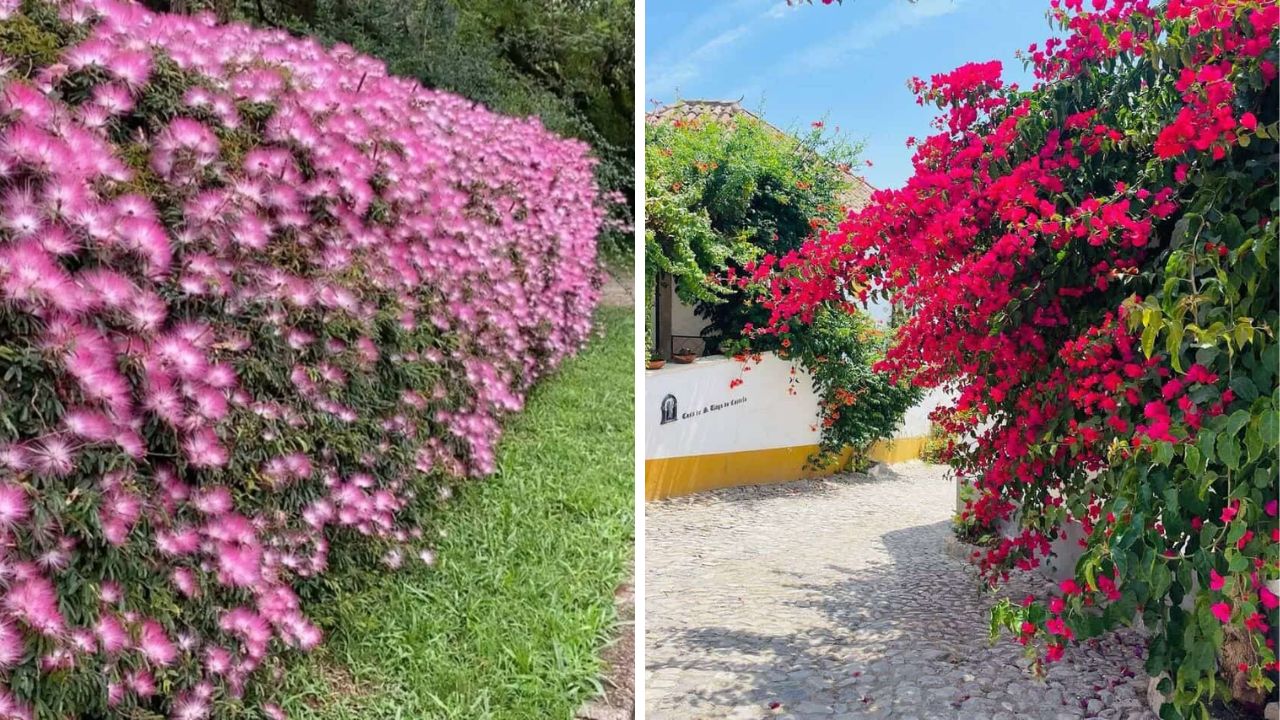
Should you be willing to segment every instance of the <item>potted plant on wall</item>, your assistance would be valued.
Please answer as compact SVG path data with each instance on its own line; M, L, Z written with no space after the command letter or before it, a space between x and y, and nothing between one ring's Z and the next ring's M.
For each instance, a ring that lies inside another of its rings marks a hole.
M662 368L665 364L665 360L658 356L654 350L654 346L651 329L646 324L645 333L646 365L646 370L656 370Z
M689 364L695 361L698 356L698 352L687 346L681 346L676 353L673 354L673 360L678 363L683 364Z

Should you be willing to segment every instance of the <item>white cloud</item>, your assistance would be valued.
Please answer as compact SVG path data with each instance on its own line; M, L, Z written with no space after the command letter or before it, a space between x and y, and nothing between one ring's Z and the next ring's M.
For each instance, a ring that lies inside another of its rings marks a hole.
M658 57L646 58L647 73L646 92L650 97L662 98L701 76L704 67L712 62L767 23L784 18L793 9L782 0L740 0L731 5L718 7L694 18L687 29L665 47ZM746 15L748 19L716 34L698 44L691 50L686 49L700 38L731 21L735 16L740 17ZM768 4L762 12L757 9L763 4Z
M966 0L922 0L912 3L901 0L887 0L886 4L868 20L858 25L845 34L822 43L816 43L803 51L794 53L778 66L786 72L805 73L828 68L841 62L854 53L873 47L881 41L903 30L934 18L950 14L960 9Z

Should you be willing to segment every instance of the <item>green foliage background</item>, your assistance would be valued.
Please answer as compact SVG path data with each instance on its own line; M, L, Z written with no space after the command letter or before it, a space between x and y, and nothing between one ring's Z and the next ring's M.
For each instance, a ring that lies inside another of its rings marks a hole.
M795 322L778 335L754 335L750 328L767 326L770 312L761 305L758 286L739 287L729 276L754 259L790 253L821 228L833 226L848 213L842 202L854 182L849 172L862 147L824 129L820 121L796 136L783 133L745 112L726 122L711 118L654 123L646 127L646 329L650 348L653 296L659 271L670 275L680 298L697 306L697 312L709 322L702 334L711 350L723 345L730 353L777 351L781 357L794 359L812 373L814 388L823 399L821 449L811 461L825 464L849 447L859 455L877 440L889 438L907 409L920 397L920 391L906 383L894 383L871 367L882 357L891 335L883 331L863 312L847 305L825 307L807 324Z
M790 343L787 351L813 374L815 388L823 399L823 429L819 452L811 461L816 464L826 463L848 448L853 448L855 467L866 462L864 454L875 442L890 439L905 414L922 396L922 390L906 382L893 382L886 374L873 369L888 348L894 332L877 327L867 314L847 307L826 306L817 310L812 323L784 336Z
M721 339L741 340L745 324L763 325L769 314L753 302L751 294L734 288L720 277L727 270L769 253L779 255L799 247L814 230L809 221L815 218L833 223L843 216L839 198L852 185L847 170L856 159L861 147L816 126L797 136L782 133L752 115L740 114L729 123L710 119L657 123L646 126L646 266L649 308L657 272L670 274L681 299L698 305L698 312L710 321L703 333L712 349Z

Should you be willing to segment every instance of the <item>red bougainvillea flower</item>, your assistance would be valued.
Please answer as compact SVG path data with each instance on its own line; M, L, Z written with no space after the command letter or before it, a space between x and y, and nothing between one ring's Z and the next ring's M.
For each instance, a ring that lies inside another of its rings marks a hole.
M1219 602L1212 605L1210 609L1213 615L1221 622L1225 624L1230 622L1232 614L1232 609L1229 603L1225 602Z
M1215 570L1210 569L1210 589L1216 591L1221 591L1225 584L1225 579Z

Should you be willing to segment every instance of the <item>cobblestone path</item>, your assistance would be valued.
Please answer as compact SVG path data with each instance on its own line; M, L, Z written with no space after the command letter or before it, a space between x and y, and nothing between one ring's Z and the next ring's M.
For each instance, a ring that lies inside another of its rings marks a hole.
M955 493L943 467L917 463L876 467L872 473L779 485L737 488L646 505L646 709L649 720L717 718L969 718L986 720L1104 718L1153 718L1144 701L1143 645L1136 633L1115 634L1071 649L1043 681L1030 676L1019 646L1006 636L990 645L986 611L993 599L979 591L967 565L943 552ZM1030 585L1010 589L1021 595Z

